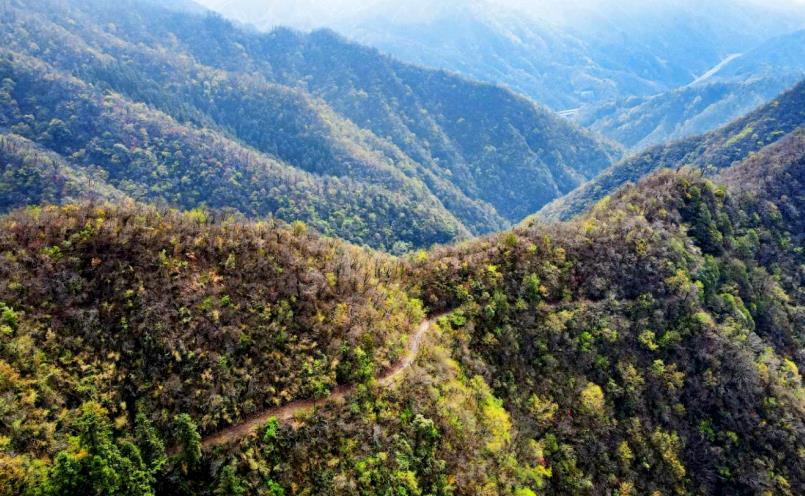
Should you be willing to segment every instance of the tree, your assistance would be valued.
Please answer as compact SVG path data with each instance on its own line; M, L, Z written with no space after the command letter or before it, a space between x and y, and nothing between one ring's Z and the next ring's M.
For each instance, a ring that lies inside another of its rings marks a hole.
M135 438L142 455L144 461L150 468L155 473L160 471L166 461L166 455L164 443L156 429L153 426L144 413L141 412L136 415L135 422Z
M241 496L246 493L246 488L240 478L238 477L236 464L233 462L223 467L218 476L218 480L213 493L216 496Z
M597 416L602 415L605 404L604 395L601 387L593 383L588 383L580 394L581 407L583 411L591 415Z
M196 425L188 414L182 414L176 415L175 420L174 434L177 443L181 448L178 456L184 472L198 464L201 459L202 454L201 449L201 438Z
M33 490L33 494L39 496L73 496L81 494L112 496L153 496L154 470L145 464L138 448L128 440L115 440L104 409L98 403L90 402L81 406L81 413L74 425L78 435L70 441L71 446L57 454L53 465L42 484Z

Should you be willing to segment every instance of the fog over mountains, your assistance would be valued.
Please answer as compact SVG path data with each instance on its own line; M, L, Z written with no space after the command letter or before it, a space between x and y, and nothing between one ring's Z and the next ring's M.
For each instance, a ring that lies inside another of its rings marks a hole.
M303 29L329 27L357 41L377 47L406 61L454 70L476 78L504 83L558 110L613 96L648 95L693 81L730 54L747 51L773 36L805 27L805 11L798 2L759 3L712 0L701 2L623 2L601 1L567 2L482 1L454 0L437 3L415 0L403 3L383 1L285 2L274 0L205 0L208 6L224 15L266 29L283 24Z
M802 74L801 45L778 46L773 58L764 45L805 28L805 3L798 0L770 2L711 0L701 2L687 1L615 2L608 0L587 0L578 2L502 0L453 0L437 3L415 0L402 3L379 0L360 2L350 0L287 2L276 0L202 0L206 6L231 18L266 31L280 25L306 30L328 28L358 42L373 46L406 62L450 70L470 78L504 85L631 148L638 149L670 139L679 139L716 128L763 103L796 82ZM661 116L657 115L671 104L684 111ZM781 61L797 59L788 67Z

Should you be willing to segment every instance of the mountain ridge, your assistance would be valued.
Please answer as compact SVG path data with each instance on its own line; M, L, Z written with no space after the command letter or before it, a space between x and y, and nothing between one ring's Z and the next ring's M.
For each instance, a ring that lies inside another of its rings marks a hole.
M574 119L582 125L601 133L633 150L641 150L650 146L681 139L710 131L746 114L770 101L805 77L805 64L798 55L801 46L805 45L805 29L771 39L743 54L737 54L712 69L705 80L700 78L687 86L654 96L638 97L591 106L582 110Z
M535 217L545 219L567 219L585 210L629 181L635 181L652 170L665 167L676 168L685 165L692 165L710 173L725 168L802 126L805 120L802 102L805 97L805 81L801 81L792 88L765 105L719 129L696 137L654 147L645 152L633 155L614 165L598 177L562 198L542 208Z
M383 57L375 50L354 45L331 33L319 32L308 35L282 29L264 36L246 32L217 17L180 14L128 1L127 16L113 18L114 9L100 2L92 11L75 9L67 2L41 3L52 8L26 6L14 1L5 25L6 46L52 64L56 69L81 77L101 91L114 91L134 102L146 102L185 125L203 126L294 168L322 177L350 175L355 181L402 183L408 211L425 196L436 216L453 225L434 238L415 235L382 243L377 226L347 234L337 220L322 214L317 229L398 252L429 244L500 229L528 215L541 204L575 187L619 156L615 146L602 144L591 134L561 120L536 105L501 88L470 82L446 73L430 72ZM503 173L532 176L512 188L502 182ZM358 224L372 225L367 213L357 216ZM365 78L367 64L376 74ZM278 212L283 219L294 220L287 213ZM73 24L64 21L72 14Z
M309 491L320 494L358 494L400 489L438 494L573 494L579 491L742 493L762 489L793 495L805 483L796 456L805 406L800 369L803 365L801 324L803 239L792 235L803 222L804 136L799 130L729 171L740 186L746 174L762 179L753 192L713 184L691 169L659 171L617 192L607 205L566 224L527 226L399 260L305 232L302 225L223 221L141 206L87 205L31 209L0 218L0 341L4 392L10 408L0 410L6 445L0 445L0 457L10 469L0 481L17 493L64 494L91 485L124 494L212 494ZM306 398L320 407L297 417L295 428L269 417L258 431L202 451L202 437L266 407ZM433 323L418 356L391 389L376 383L374 372L398 364L411 329L424 318L424 306L450 312ZM358 386L342 401L326 402L329 393L354 382Z

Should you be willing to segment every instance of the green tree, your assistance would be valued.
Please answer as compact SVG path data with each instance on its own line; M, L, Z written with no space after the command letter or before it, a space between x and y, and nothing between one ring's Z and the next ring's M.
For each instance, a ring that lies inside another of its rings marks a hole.
M240 478L238 477L236 464L233 462L222 468L218 476L218 480L213 493L216 496L241 496L246 493L246 488Z
M166 461L166 453L164 443L159 434L145 414L141 412L136 415L135 422L135 438L142 455L143 461L149 466L152 471L157 472L162 468Z
M41 484L31 492L37 496L73 496L81 494L104 496L153 496L154 471L145 464L137 446L127 440L115 440L107 416L107 412L98 403L90 402L81 406L81 414L73 425L78 435L70 440L70 446L56 455L54 463Z
M176 440L181 449L179 457L184 472L193 467L201 460L201 438L196 425L188 414L183 414L176 415L174 431Z

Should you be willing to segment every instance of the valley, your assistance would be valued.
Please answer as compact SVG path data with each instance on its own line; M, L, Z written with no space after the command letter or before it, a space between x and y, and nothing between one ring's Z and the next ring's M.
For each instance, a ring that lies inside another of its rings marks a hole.
M802 64L802 18L795 2L582 2L572 10L552 0L543 4L454 0L440 4L303 0L299 3L171 0L4 0L0 10L0 496L300 496L795 495L805 493L805 86Z

